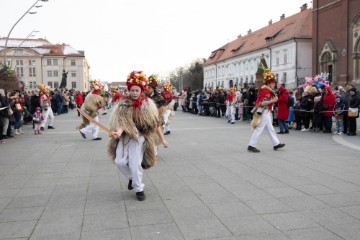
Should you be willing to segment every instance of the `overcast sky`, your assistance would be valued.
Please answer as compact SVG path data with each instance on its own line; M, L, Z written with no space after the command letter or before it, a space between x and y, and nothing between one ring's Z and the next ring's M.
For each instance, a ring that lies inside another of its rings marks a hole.
M271 18L276 23L282 14L289 16L299 12L302 4L306 3L311 7L311 1L303 0L253 0L249 1L241 0L146 0L103 0L99 1L81 0L51 0L38 3L44 7L33 9L38 13L34 15L27 14L16 26L9 37L16 38L26 38L33 29L39 30L35 38L45 38L52 43L66 43L78 50L83 50L90 65L90 74L91 78L109 82L116 81L125 81L127 74L133 70L142 70L148 75L155 73L166 76L169 71L188 64L199 58L207 58L212 51L233 40L240 34L245 35L250 28L254 31L266 26ZM6 37L14 24L35 2L35 0L1 0L1 14L0 37Z

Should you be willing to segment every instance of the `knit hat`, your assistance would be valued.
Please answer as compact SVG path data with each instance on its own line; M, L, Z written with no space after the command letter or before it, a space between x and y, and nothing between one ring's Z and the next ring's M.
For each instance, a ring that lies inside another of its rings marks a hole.
M140 87L142 91L145 91L148 87L148 80L144 73L141 71L133 71L127 76L127 80L126 84L129 91L133 85L136 85Z
M149 83L147 84L154 89L156 89L158 85L158 80L157 82L158 76L158 75L153 74L149 76L148 79Z
M277 83L276 75L268 68L266 67L261 63L259 66L263 71L262 75L264 84L267 84L265 85L272 83L272 82Z

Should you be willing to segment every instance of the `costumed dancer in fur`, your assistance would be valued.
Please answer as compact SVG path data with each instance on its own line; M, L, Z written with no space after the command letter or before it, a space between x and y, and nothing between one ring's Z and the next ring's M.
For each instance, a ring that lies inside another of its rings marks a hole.
M262 65L261 68L264 70L263 75L264 84L261 88L259 92L254 110L253 120L251 121L251 125L254 129L247 150L251 152L261 152L256 147L259 138L265 127L269 134L274 150L284 147L285 145L278 140L276 133L272 124L272 119L271 112L273 108L274 103L277 102L278 98L274 92L274 88L276 83L276 75L267 68Z
M168 148L168 144L164 138L161 131L158 110L154 102L143 94L148 86L148 81L144 73L140 71L133 71L128 75L126 85L130 92L130 96L122 100L115 107L110 117L110 121L111 139L108 146L108 153L114 160L118 168L128 180L128 189L136 191L136 196L139 201L145 200L144 185L142 181L143 175L143 169L147 169L153 166L157 159L155 145L155 135L160 136L163 146Z
M169 135L170 133L170 128L169 126L173 117L175 114L174 108L175 100L173 99L172 88L172 84L168 83L164 83L162 86L162 92L161 94L164 99L166 103L165 108L165 112L163 117L164 121L164 135Z
M48 128L49 129L54 129L53 125L54 119L54 115L51 106L51 98L49 95L48 88L43 84L39 84L38 87L40 89L41 93L39 99L40 105L43 111L44 120L41 124L41 130L43 131L46 124L49 119Z
M99 120L99 109L103 108L105 101L103 97L101 95L102 85L96 80L94 80L91 86L93 90L92 92L87 95L84 102L82 106L82 109L87 112L88 115L98 122ZM83 118L83 122L78 128L82 137L85 139L87 133L91 133L92 135L92 140L100 140L103 138L98 137L99 129L99 127L84 117Z
M237 98L235 93L236 89L235 87L232 87L228 89L226 99L225 98L226 104L226 116L228 119L228 123L234 124L235 122L235 112L236 108Z
M153 74L148 77L148 87L146 91L145 92L146 96L153 100L156 105L158 109L159 115L159 119L162 124L161 123L161 128L164 128L162 127L164 124L164 119L165 107L166 103L164 98L162 96L157 90L158 83L157 78L158 80L158 76L154 74ZM157 137L156 138L156 142L155 140L156 146L160 144L161 144L161 138Z

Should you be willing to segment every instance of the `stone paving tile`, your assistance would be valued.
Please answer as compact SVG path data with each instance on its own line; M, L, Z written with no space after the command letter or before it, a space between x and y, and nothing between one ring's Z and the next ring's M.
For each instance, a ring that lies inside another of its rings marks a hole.
M36 196L31 196L17 197L13 198L13 199L9 204L7 207L8 208L16 208L35 207L42 207L46 206L49 200L49 197L46 197L42 195L34 195Z
M278 231L279 232L274 231L276 232L266 233L258 233L246 235L235 236L231 237L217 238L212 238L209 240L291 240L286 235Z
M114 200L116 201L87 201L86 203L84 215L100 214L107 213L125 212L125 205L124 201Z
M120 240L118 239L125 240L131 240L130 229L128 228L123 228L121 229L111 229L92 231L83 231L81 235L81 239L79 240Z
M37 222L38 221L15 221L17 222L12 222L0 223L0 239L13 238L25 238L30 237L31 234Z
M297 210L298 211L302 211L306 210L313 209L330 208L331 206L326 204L321 201L317 200L317 199L310 196L301 196L297 197L293 197L279 198L279 200L287 205L292 208Z
M82 229L82 231L92 231L96 230L113 229L125 228L129 227L127 219L126 213L122 212L117 212L113 213L106 213L94 215L85 215L84 217L84 221Z
M157 210L150 210L136 211L128 212L127 214L128 220L130 227L144 225L158 224L162 224L173 223L174 222L171 216L167 210L161 210L155 209Z
M198 207L203 206L203 203L195 193L191 192L177 192L176 195L172 195L175 193L169 194L168 195L166 191L161 193L165 196L162 198L166 206L170 209L178 209L194 207Z
M230 230L232 234L237 235L251 235L261 233L274 233L279 231L273 226L266 221L261 217L256 215L252 216L245 216L237 215L239 216L226 217L221 219L221 220L226 227Z
M358 240L360 235L360 225L358 224L349 224L351 223L344 225L340 225L326 226L327 229L336 234L344 239L349 240Z
M45 234L39 235L32 235L29 240L78 240L80 237L81 232L79 231L75 231L77 232L69 232L53 234L50 232Z
M360 206L352 206L348 207L343 207L337 209L347 214L360 220Z
M191 207L193 208L174 209L176 210L170 209L170 212L173 217L176 224L184 236L185 239L204 239L213 237L217 237L230 236L231 234L227 228L205 207Z
M145 226L141 226L131 227L131 231L132 239L135 240L181 240L185 239L175 224L171 223L172 224L158 224ZM185 238L188 239L192 239L190 238Z
M277 213L286 212L291 212L295 211L294 209L286 205L277 199L273 198L275 199L263 199L257 200L245 201L246 204L251 208L258 214L262 215L263 214Z
M247 216L256 215L256 212L242 202L229 202L227 203L215 203L207 204L207 205L216 216L220 219L226 218L228 217L243 216Z
M55 216L52 218L49 217L45 218L41 217L36 226L32 235L32 237L37 237L50 234L59 235L65 234L67 233L71 234L72 233L80 233L83 221L83 216L76 216L72 215L74 216L60 217Z
M13 198L1 197L0 200L0 211L6 207L7 207L9 203L13 200Z
M33 207L31 208L20 208L4 209L4 210L0 212L0 222L20 221L38 220L43 212L44 211L44 207Z
M0 189L16 188L20 188L24 187L32 176L33 175L27 174L15 174L13 175L7 175L2 178L0 182Z
M318 227L314 228L298 229L294 230L286 231L286 233L291 239L292 240L340 240L344 239L340 237L326 229L321 227Z
M317 227L319 226L316 222L305 216L297 212L289 212L287 213L281 213L262 215L263 218L273 225L273 226L282 231L290 230L294 229L309 228Z
M331 206L336 207L358 206L360 205L360 192L354 192L350 193L341 193L335 194L319 195L313 196L321 201L322 201Z
M274 188L265 188L261 189L263 190L276 198L288 197L292 197L305 196L305 194L304 193L299 191L292 187L278 187Z
M223 187L216 183L210 183L206 184L200 184L192 185L191 188L194 192L205 204L221 202L221 203L228 202L235 202L239 200L239 199L234 196L233 194L228 191L226 191Z
M336 193L336 191L334 190L319 184L316 184L312 185L308 185L296 186L295 188L299 189L298 190L303 192L309 195L316 195L329 194Z
M339 210L332 208L328 208L326 209L318 209L310 210L302 212L301 213L311 219L315 222L320 224L323 226L337 225L350 224L352 223L357 224L360 226L360 220L357 219L344 213Z

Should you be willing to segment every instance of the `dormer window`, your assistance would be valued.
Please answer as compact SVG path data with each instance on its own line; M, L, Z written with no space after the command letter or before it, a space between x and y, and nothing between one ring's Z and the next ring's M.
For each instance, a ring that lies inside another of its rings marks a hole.
M265 38L266 41L271 41L275 39L280 33L283 29L281 29L274 34Z
M231 52L233 52L234 53L238 51L244 46L245 42L243 43L239 46L236 48L231 50Z

